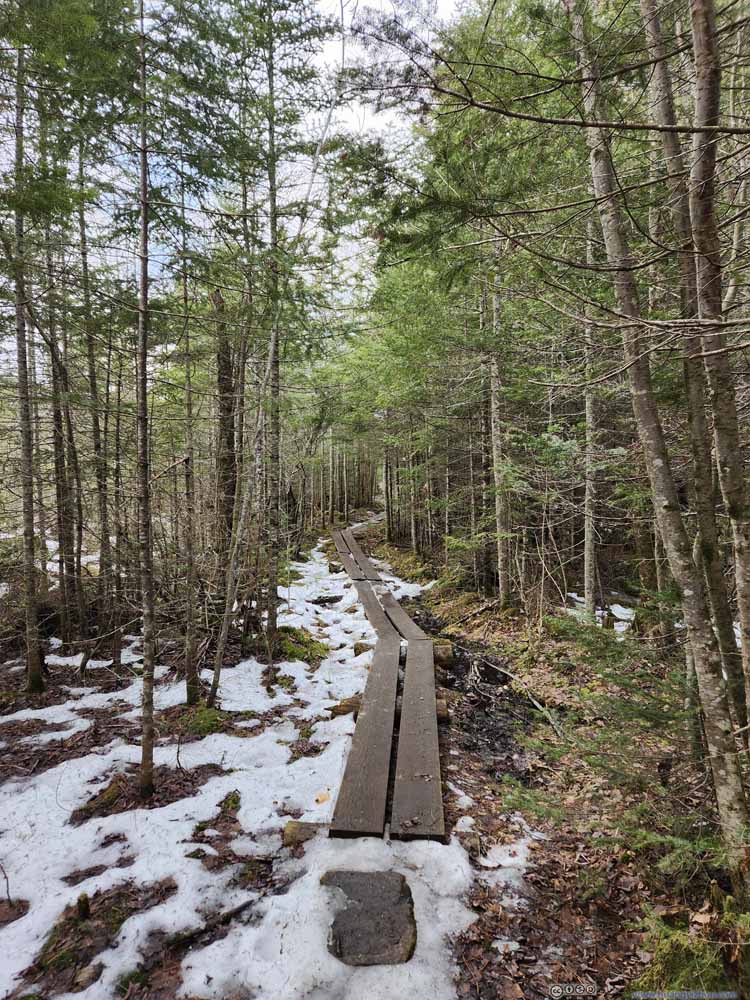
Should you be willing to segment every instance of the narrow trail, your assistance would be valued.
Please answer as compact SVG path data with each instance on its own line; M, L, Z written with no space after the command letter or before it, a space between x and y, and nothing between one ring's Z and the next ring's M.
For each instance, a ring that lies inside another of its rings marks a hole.
M70 818L115 781L133 774L140 755L137 730L141 691L139 636L131 636L121 675L115 676L108 661L91 661L84 683L77 674L80 654L49 653L51 704L11 710L0 716L0 741L22 754L23 766L0 773L0 855L13 893L28 902L27 914L0 928L0 995L28 993L29 973L55 923L84 891L93 902L120 888L135 900L148 900L148 909L136 908L80 967L75 946L45 995L62 997L73 987L83 1000L115 996L122 978L137 973L144 983L135 997L232 997L248 991L258 999L387 1000L405 994L450 1000L455 997L452 937L469 927L476 917L464 903L480 870L456 835L446 843L431 839L397 840L382 835L349 839L328 838L334 806L353 749L354 718L330 713L339 702L362 692L373 675L377 634L365 613L357 585L345 571L331 572L323 541L305 559L292 564L293 581L281 590L280 625L306 629L327 651L317 664L292 659L278 663L278 684L266 690L263 663L252 657L224 669L216 731L181 738L173 723L185 717L183 682L165 660L157 666L156 704L158 737L155 757L165 794L146 809L134 798L72 826ZM408 879L419 933L413 958L404 965L355 968L341 964L326 948L337 900L319 881L326 871L338 868L396 871ZM398 616L398 599L417 596L422 589L378 568L379 606L384 617ZM165 946L165 940L203 928L214 914L245 907L226 927L180 951ZM320 833L300 846L284 848L281 835L289 819L321 825ZM461 831L461 794L446 786L452 824ZM0 686L11 687L21 668L13 661L0 666ZM444 740L440 750L449 775L460 775L460 763ZM18 725L28 727L17 741L4 738Z
M443 839L445 831L443 810L432 641L398 604L369 559L364 554L351 530L332 533L341 563L352 578L368 618L378 637L331 829L333 836L382 835L388 819L388 793L391 788L389 835L402 839L428 838ZM394 749L394 730L402 642L407 644L402 686L402 703L396 753Z

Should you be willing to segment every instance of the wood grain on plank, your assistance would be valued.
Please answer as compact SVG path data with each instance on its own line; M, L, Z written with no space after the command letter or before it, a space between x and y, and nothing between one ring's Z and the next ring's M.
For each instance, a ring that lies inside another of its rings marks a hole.
M399 641L399 634L383 609L371 585L366 581L354 580L355 587L368 619L370 623L377 633L379 637L390 636Z
M398 603L391 593L389 592L380 596L380 602L392 623L404 638L408 640L422 640L428 638L422 629L415 623Z
M364 574L365 579L375 582L380 581L381 578L376 568L362 550L352 532L350 528L342 532L343 539L349 547L352 556Z
M337 550L339 560L349 576L353 580L364 580L368 578L364 569L359 566L348 545L343 532L335 529L332 533L332 537Z
M433 648L430 640L411 640L408 647L405 674L391 821L391 835L398 838L443 838L445 833L436 711Z
M329 834L335 837L381 836L384 829L397 690L400 645L397 635L391 634L380 638L376 647L355 730Z

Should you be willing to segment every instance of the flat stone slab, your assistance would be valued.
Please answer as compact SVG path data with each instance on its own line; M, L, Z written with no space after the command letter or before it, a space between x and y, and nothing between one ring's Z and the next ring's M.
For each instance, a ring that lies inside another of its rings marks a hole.
M345 964L353 966L388 965L405 963L412 957L416 944L417 934L412 895L406 879L400 873L385 871L366 872L350 870L330 870L321 877L321 885L342 889L347 899L347 905L336 914L330 929L328 947L330 952Z

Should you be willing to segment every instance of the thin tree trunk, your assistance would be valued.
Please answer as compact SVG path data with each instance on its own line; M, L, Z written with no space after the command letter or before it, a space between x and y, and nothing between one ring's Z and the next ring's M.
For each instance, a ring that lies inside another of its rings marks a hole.
M593 327L588 323L584 332L585 370L586 383L585 392L585 456L584 537L584 610L587 618L594 622L596 613L597 566L596 545L596 519L597 479L596 459L597 441L597 420L595 390L593 383L594 374L593 355ZM593 219L588 222L587 237L587 262L591 267L594 263L593 245L594 241L594 224Z
M21 444L21 463L24 553L24 582L27 690L35 694L44 690L38 619L37 579L35 557L34 497L34 464L31 395L27 354L26 299L25 265L24 256L25 220L19 208L15 212L15 278L14 285L15 307L18 410ZM21 199L24 182L24 137L26 94L26 70L25 51L21 46L17 54L15 102L15 160L14 164L16 196Z
M88 248L84 198L85 186L83 141L78 149L78 176L79 196L78 217L81 265L81 285L83 304L83 323L85 335L90 408L99 522L99 574L97 580L99 599L99 628L103 628L107 620L111 569L111 548L109 528L107 466L100 421L100 397L97 373L88 260Z
M722 674L721 661L711 623L702 576L694 564L692 547L683 522L664 435L652 387L648 356L643 353L641 315L632 261L618 201L619 192L606 133L602 128L586 129L593 185L609 264L614 272L615 291L620 312L631 321L623 330L624 353L629 372L633 409L651 486L656 513L673 576L681 590L683 613L692 647L721 828L736 892L744 896L750 883L744 864L748 812ZM569 0L570 21L581 75L591 81L582 85L583 113L592 118L598 113L600 101L596 64L590 52L582 0Z
M732 528L737 602L739 615L747 718L750 707L750 506L745 485L743 453L741 447L732 369L726 349L726 335L722 327L722 264L716 204L716 164L718 141L716 134L703 129L715 127L720 121L720 101L721 63L716 32L715 9L712 0L691 0L691 15L695 69L695 128L691 168L689 206L696 260L698 316L714 324L702 338L711 397L716 458L722 494Z
M194 462L195 456L192 369L193 362L191 351L188 278L187 234L185 212L184 181L181 186L182 242L182 274L183 336L185 391L185 424L186 452L184 466L185 488L185 550L187 594L186 599L185 642L184 650L185 664L186 702L189 706L197 704L200 698L200 682L198 674L196 656L197 612L197 572L195 554L195 516L196 506Z
M149 293L149 208L146 39L144 20L144 0L140 0L139 14L140 28L139 56L140 122L139 157L139 198L140 212L138 326L137 349L137 450L139 517L139 551L143 630L142 750L141 757L140 788L142 797L147 798L153 793L154 720L155 594L153 563L149 439L148 391Z
M279 556L281 547L280 502L280 366L279 333L280 290L279 281L279 247L277 185L275 44L272 0L266 0L266 23L268 35L266 55L266 65L268 89L268 151L267 170L269 189L269 222L271 259L270 292L272 323L270 362L270 393L267 436L268 454L267 472L269 493L268 514L269 535L268 546L268 585L269 599L267 619L267 640L272 650L277 626Z
M688 354L684 367L693 468L693 485L700 545L701 564L704 572L721 654L738 726L743 727L747 723L746 682L743 673L743 657L738 653L723 570L714 505L710 432L706 416L705 384L700 337L689 337L687 346ZM690 196L686 179L685 159L677 133L666 131L661 134L670 198L669 204L678 247L681 288L681 312L684 319L699 315L698 289L691 220ZM659 14L654 0L640 0L642 16L649 44L650 56L656 60L651 77L650 88L655 120L661 125L672 126L677 123L670 71L662 36Z
M221 291L218 287L211 296L216 316L216 343L218 422L217 475L218 512L217 524L218 534L217 545L219 590L224 591L223 575L231 539L236 486L235 421L235 401L231 346L227 331L224 300Z

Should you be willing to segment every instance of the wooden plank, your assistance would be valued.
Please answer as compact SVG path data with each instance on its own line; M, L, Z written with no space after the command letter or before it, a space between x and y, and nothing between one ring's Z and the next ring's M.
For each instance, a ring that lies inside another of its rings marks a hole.
M350 550L340 530L332 530L331 535L339 557L352 558Z
M409 616L399 604L390 592L380 595L380 603L394 626L406 640L424 640L428 638L423 631Z
M373 655L373 659L329 833L333 837L381 836L384 829L397 690L400 644L394 634L380 638Z
M370 623L380 637L390 637L399 641L399 634L382 608L377 596L368 582L355 580L355 588Z
M436 711L433 652L431 640L411 640L408 645L391 820L391 835L400 839L419 838L443 838L445 833Z
M352 555L362 571L365 579L374 582L379 582L381 578L376 568L362 550L352 532L351 529L347 529L342 532L343 539L349 547Z
M331 535L337 550L339 560L349 576L354 580L363 580L367 579L365 572L357 563L350 550L345 539L342 531L338 530L332 530Z
M352 580L357 581L364 581L366 578L363 570L359 567L350 554L339 554L339 560L345 570Z

